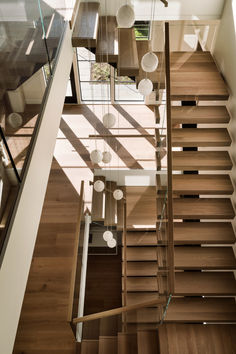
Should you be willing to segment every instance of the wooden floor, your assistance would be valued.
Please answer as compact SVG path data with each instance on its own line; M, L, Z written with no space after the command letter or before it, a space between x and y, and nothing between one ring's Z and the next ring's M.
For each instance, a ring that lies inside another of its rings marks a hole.
M46 354L71 354L75 353L75 347L74 338L70 326L66 321L67 315L73 252L75 231L75 227L77 219L78 199L79 196L58 164L54 161L50 176L42 214L34 253L22 310L14 350L14 354L37 354L41 353Z

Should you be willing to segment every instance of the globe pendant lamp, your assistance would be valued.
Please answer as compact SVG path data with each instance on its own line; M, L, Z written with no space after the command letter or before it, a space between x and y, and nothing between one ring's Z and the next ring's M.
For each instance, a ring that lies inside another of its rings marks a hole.
M9 114L7 119L10 126L15 129L20 127L22 125L23 121L22 116L19 114L14 112Z
M152 52L147 52L142 58L141 63L142 69L146 72L153 72L157 69L158 65L158 59L157 55Z
M109 129L113 127L114 127L115 123L116 123L116 119L115 115L111 113L108 113L104 115L103 118L103 123L106 128Z
M131 28L133 25L135 21L135 15L133 9L130 5L126 4L126 5L121 6L118 10L116 17L118 25L118 27L123 28Z
M104 190L105 186L104 182L100 180L99 180L95 181L95 182L93 186L95 191L98 192L102 192Z
M109 241L113 239L113 235L111 231L108 230L103 233L103 237L104 241L108 242Z
M138 89L139 93L145 96L146 96L150 95L153 89L153 86L152 81L146 78L140 81L138 85Z
M109 163L110 163L110 162L112 158L112 156L110 152L108 151L104 151L103 154L102 162L106 164Z
M113 238L107 242L108 247L110 248L114 248L115 247L117 243L115 239Z
M90 157L91 161L95 164L96 163L100 163L102 160L103 156L101 151L96 149L94 150L90 153Z
M122 190L118 189L116 189L115 191L114 189L113 196L115 200L121 200L123 198L123 194Z

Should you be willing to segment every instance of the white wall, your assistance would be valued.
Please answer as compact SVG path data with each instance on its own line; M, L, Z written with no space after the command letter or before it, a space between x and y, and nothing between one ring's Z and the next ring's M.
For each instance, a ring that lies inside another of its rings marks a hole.
M214 42L220 20L209 20L187 21L180 21L177 20L173 21L169 21L170 27L170 51L195 51L197 47L198 41L199 41L204 51L205 50L211 50L212 46ZM152 51L164 51L164 21L152 21L151 40Z
M121 169L119 170L112 170L106 171L108 170L95 169L94 173L96 177L97 176L105 176L107 181L116 181L119 186L155 186L156 184L156 171L154 170L134 170L136 169L126 170Z
M235 191L232 198L234 206L236 207L236 64L235 66L236 58L236 0L227 0L224 10L221 22L218 29L218 32L213 53L212 53L217 63L219 68L226 80L228 86L230 90L230 96L228 104L228 108L231 115L231 121L229 125L229 130L232 140L232 144L230 148L230 151L234 166L232 170L231 177L234 183ZM236 221L234 221L235 231L236 229Z
M28 104L41 104L46 87L46 83L43 71L43 69L40 69L25 82L23 83L22 87L25 99L25 103Z
M224 0L168 0L169 4L168 8L165 8L163 4L160 0L155 0L155 12L154 19L157 20L189 20L193 19L197 20L202 19L220 19L224 3ZM132 4L134 8L136 20L151 20L152 8L153 0L129 0L128 3ZM120 6L126 4L126 0L101 0L101 14L115 15L117 11ZM104 11L106 7L107 11Z
M71 46L71 32L68 27L65 39L63 43L59 60L56 69L50 92L44 112L42 121L34 149L30 165L25 179L22 193L11 230L11 236L8 243L0 272L0 354L11 354L12 352L22 304L29 271L42 209L55 143L60 121L73 54L73 50Z

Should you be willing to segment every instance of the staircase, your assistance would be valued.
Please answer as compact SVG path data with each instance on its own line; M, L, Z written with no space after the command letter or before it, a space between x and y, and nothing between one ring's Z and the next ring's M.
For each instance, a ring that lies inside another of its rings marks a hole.
M121 332L82 341L81 353L114 353L181 354L194 352L227 354L236 350L232 332L235 326L222 325L221 322L236 322L236 316L236 283L234 273L236 262L233 247L235 236L232 223L235 213L231 200L233 189L230 174L233 165L228 150L232 140L227 129L230 117L224 102L220 105L215 105L213 101L225 101L229 96L228 89L209 52L198 51L194 52L173 52L170 57L171 85L171 100L182 102L182 106L171 107L172 119L172 162L173 178L174 258L175 286L173 295L164 317L158 306L143 308L135 313L128 313L120 319ZM123 255L122 274L122 287L123 305L127 306L157 299L161 296L168 294L166 274L166 242L156 230L145 228L141 229L128 229L122 240ZM149 41L136 42L133 29L117 29L115 18L110 16L91 22L93 36L82 37L77 33L77 42L72 42L74 46L86 46L96 52L97 62L106 61L118 68L119 75L131 76L138 83L145 75L140 66L141 57L150 47ZM106 193L93 192L92 219L122 229L123 221L123 201L116 202L110 197L116 186L115 182L103 180L106 185ZM163 195L162 186L157 185L157 230L162 217ZM155 90L165 83L161 73L158 69L154 74L147 75L153 81ZM88 9L91 5L99 17L99 7L88 3L87 10L80 8L84 22L88 21L89 15ZM157 154L157 171L166 168L164 154ZM160 116L157 105L153 105L153 109L157 124ZM104 33L105 28L109 28L107 43ZM207 101L207 105L198 105L198 101ZM156 135L157 139L162 138L161 133L157 130ZM203 326L204 322L217 324ZM158 325L163 317L164 324ZM156 53L161 61L161 53ZM161 141L157 140L157 149ZM118 47L114 46L118 40ZM103 57L105 51L107 58Z
M4 44L1 46L0 61L1 68L0 71L0 88L2 92L9 90L15 90L21 85L50 60L53 60L62 34L63 19L61 15L55 11L53 12L46 4L42 4L44 12L50 14L43 18L44 27L47 45L47 51L46 49L45 42L43 38L43 31L40 17L38 12L39 18L31 21L19 22L3 21L1 24L1 29L3 33L7 33ZM13 32L16 34L13 36Z
M81 354L184 354L195 353L214 354L227 354L235 352L235 333L236 325L224 325L220 324L216 325L188 324L165 324L154 330L140 330L136 332L125 333L121 332L114 336L99 336L98 339L87 339L82 341L80 351Z
M165 322L181 323L220 322L236 322L236 307L234 297L236 293L236 283L234 273L236 266L235 254L232 247L235 242L235 235L231 222L236 215L231 200L233 189L230 174L232 163L227 150L232 141L227 130L227 125L230 119L226 106L215 105L197 106L195 102L185 102L193 100L192 84L188 93L184 94L184 89L180 94L180 87L177 98L177 88L173 86L178 75L174 69L171 76L173 88L172 94L175 99L184 100L183 106L175 106L171 107L172 119L172 146L174 146L172 167L173 173L173 211L175 288L174 295L166 312ZM221 77L216 83L216 87L212 86L212 93L195 91L195 99L203 99L222 100L223 91L227 92L227 87L223 86ZM159 269L166 270L165 251L165 241L159 237ZM160 221L163 202L162 188L159 184L157 198L158 218ZM199 77L203 79L201 87L205 87L203 77L204 69L192 63L193 72L200 70ZM212 63L208 53L194 54L205 59ZM220 76L216 70L208 69L209 73L205 72L206 76L211 75ZM165 274L162 278L163 292L167 291ZM188 77L183 65L180 70L185 78ZM159 157L157 169L161 170L163 166ZM213 96L213 91L217 87L221 89L221 93L216 90ZM166 353L175 353L169 349ZM181 87L182 78L178 82Z

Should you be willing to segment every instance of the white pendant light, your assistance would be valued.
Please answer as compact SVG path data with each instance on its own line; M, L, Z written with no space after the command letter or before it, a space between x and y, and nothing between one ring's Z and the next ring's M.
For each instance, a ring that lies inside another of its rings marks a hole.
M123 191L119 189L115 189L117 190L114 190L113 195L114 199L117 200L121 200L123 197Z
M9 114L7 119L10 126L15 129L20 127L22 125L23 121L22 116L19 114L14 112Z
M104 241L108 242L108 241L113 239L113 235L111 231L108 230L103 233L103 237Z
M104 182L100 180L96 180L98 181L95 181L93 186L95 191L98 192L102 192L104 190L105 186Z
M96 149L97 150L93 150L90 154L90 158L93 163L100 163L102 160L103 156L101 151Z
M153 86L152 81L146 78L140 81L138 85L138 89L139 93L145 96L146 96L150 95L153 89Z
M146 72L153 72L157 69L158 65L158 59L157 55L152 52L147 52L142 58L141 63L142 69Z
M118 25L118 27L123 28L131 28L133 25L135 21L135 15L133 9L130 5L126 4L126 5L121 6L118 11L116 17Z
M115 123L116 123L116 119L115 115L111 113L108 113L104 115L103 118L103 123L106 128L109 129L113 127L114 127Z
M114 248L115 247L117 243L115 239L113 238L107 242L108 247L110 248Z
M108 151L104 151L103 154L103 158L102 159L103 163L107 164L108 162L109 164L112 158L112 156L110 152Z

